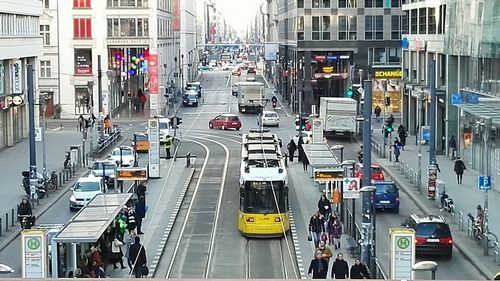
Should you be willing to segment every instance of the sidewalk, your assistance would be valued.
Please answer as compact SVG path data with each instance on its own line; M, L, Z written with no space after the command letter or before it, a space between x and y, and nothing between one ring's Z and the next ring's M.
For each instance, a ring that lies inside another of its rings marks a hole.
M415 135L407 138L405 149L401 151L399 166L389 160L389 147L386 148L386 158L380 157L376 152L372 152L372 162L378 162L389 176L406 192L411 195L417 205L431 214L440 214L446 216L452 230L456 246L468 257L478 270L489 278L498 271L500 263L500 255L495 264L494 257L494 249L490 249L490 257L484 257L483 250L467 236L467 212L475 215L477 205L483 205L484 199L484 192L477 190L477 178L480 172L470 169L466 170L463 177L463 184L457 184L456 175L453 170L454 162L445 156L437 154L436 159L441 171L438 175L438 180L443 180L446 186L447 195L453 199L455 208L455 217L453 218L448 214L439 211L439 198L436 196L436 201L427 199L427 167L429 163L428 145L423 145L421 162L422 172L422 178L421 195L416 185L409 180L406 171L411 170L414 175L418 170L418 147L415 143ZM500 237L500 211L489 211L489 231ZM500 194L493 190L488 193L490 210L500 205ZM374 123L373 140L383 145L383 136L380 123ZM459 212L462 212L465 225L462 230L458 228ZM390 142L392 143L396 137L394 133ZM405 167L405 172L401 172L401 167Z
M292 225L291 230L297 260L300 274L302 279L308 279L307 273L311 259L313 259L315 248L313 242L307 239L309 234L308 229L310 218L317 209L317 204L320 197L323 193L319 189L310 176L310 172L311 166L308 173L304 172L301 162L294 161L288 164L287 170L289 178L291 218ZM341 238L341 250L334 250L333 245L329 246L332 251L333 255L330 260L327 278L330 279L332 265L335 258L338 253L342 253L350 268L353 264L354 260L346 246L346 238L350 236L346 232L346 228L343 222L343 229L344 233Z

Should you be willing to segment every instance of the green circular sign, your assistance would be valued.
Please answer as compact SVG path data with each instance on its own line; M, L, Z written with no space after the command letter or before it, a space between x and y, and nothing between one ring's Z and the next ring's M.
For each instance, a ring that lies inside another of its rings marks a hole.
M156 120L152 120L151 122L150 120L150 125L152 128L156 128L157 126L157 121Z
M27 245L30 250L35 250L39 249L40 245L40 239L36 238L31 238L27 241Z
M407 249L410 245L410 240L405 237L401 237L399 238L398 238L397 242L397 246L402 249Z

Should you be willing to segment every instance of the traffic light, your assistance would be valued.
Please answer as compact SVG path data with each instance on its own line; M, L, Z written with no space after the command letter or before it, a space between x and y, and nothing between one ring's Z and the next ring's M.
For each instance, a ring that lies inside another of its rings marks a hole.
M385 97L385 106L389 106L391 102L390 97Z
M306 118L302 117L301 120L300 125L300 129L301 131L305 130L306 122Z
M295 126L297 131L300 130L300 118L298 117L296 117L295 122Z
M176 125L178 126L182 124L182 118L180 117L176 117Z
M347 97L352 97L353 95L353 91L352 86L349 86L349 87L346 94L347 94Z
M384 137L386 138L390 136L389 135L395 130L391 127L393 126L389 126L385 127L384 133Z

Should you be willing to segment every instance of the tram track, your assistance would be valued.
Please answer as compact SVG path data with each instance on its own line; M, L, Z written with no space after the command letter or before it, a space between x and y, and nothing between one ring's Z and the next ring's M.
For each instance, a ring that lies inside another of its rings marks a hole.
M245 279L271 278L282 279L295 279L299 278L294 266L292 264L293 260L289 256L288 245L287 247L286 239L291 239L291 235L287 234L287 236L282 238L266 239L259 239L247 238L246 241L245 274Z

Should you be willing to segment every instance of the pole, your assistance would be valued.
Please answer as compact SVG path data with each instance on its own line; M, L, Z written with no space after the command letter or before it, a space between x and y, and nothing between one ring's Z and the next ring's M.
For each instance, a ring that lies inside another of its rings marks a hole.
M491 164L491 146L490 135L492 124L491 118L487 118L484 129L483 136L484 145L486 152L486 165L484 165L484 174L487 176L491 176L491 172L490 168ZM489 228L488 227L488 190L484 190L484 211L483 234L483 241L485 241L483 251L485 256L489 256L488 242L487 240Z
M372 238L370 242L371 242L371 254L370 265L369 267L372 275L372 279L374 279L376 274L377 265L376 264L376 219L375 198L375 191L374 191L370 193L371 199L371 212L372 216L371 227L371 236Z
M422 116L421 112L422 108L423 96L424 92L420 91L422 92L419 92L417 103L418 103L417 122L418 130L417 129L417 134L418 134L416 138L418 141L418 168L417 187L420 195L421 193L422 195L422 138L421 140L422 135L421 120Z
M351 203L352 219L351 223L352 227L352 234L351 232L352 237L356 239L356 227L355 210L356 208L355 204L356 199L351 199ZM355 164L356 166L355 162L352 166L351 175L351 177L354 177L355 171Z
M34 70L33 65L27 65L27 79L28 93L29 127L29 143L30 161L30 165L36 167L37 163L36 158L36 154L35 131L35 111L34 82Z
M383 127L385 130L386 126L385 124L386 116L386 95L387 81L385 80L382 81L383 85L383 120L384 124ZM385 132L383 129L384 139L383 152L383 156L385 159L386 151L387 141L387 137L385 136ZM366 103L366 99L365 97L365 101ZM366 108L366 105L365 106ZM371 111L371 108L370 109ZM370 129L371 131L371 128Z
M42 107L43 112L42 119L43 117L42 124L42 155L43 169L44 177L47 170L46 169L46 141L45 137L46 125L46 102L45 96L43 96Z
M102 91L102 76L101 59L101 55L99 55L97 56L98 62L98 84L98 104L99 114L101 114L105 111L103 111Z
M207 17L206 24L206 44L209 44L210 40L210 4L208 3L206 3L206 13Z
M362 180L363 186L369 186L371 183L371 142L371 119L372 97L372 84L370 80L365 80L363 84L364 91L365 109L363 113L364 120L363 121L363 155L364 159L363 162L368 164L363 165L363 178ZM363 236L362 234L363 241L361 246L362 250L361 255L362 262L366 265L370 264L370 247L369 231L371 220L371 204L370 195L363 191L362 196L362 222Z
M431 135L429 143L429 165L432 165L436 163L436 110L437 105L436 88L436 70L435 68L436 62L433 58L428 66L429 80L429 84L431 97L430 112L430 131Z

